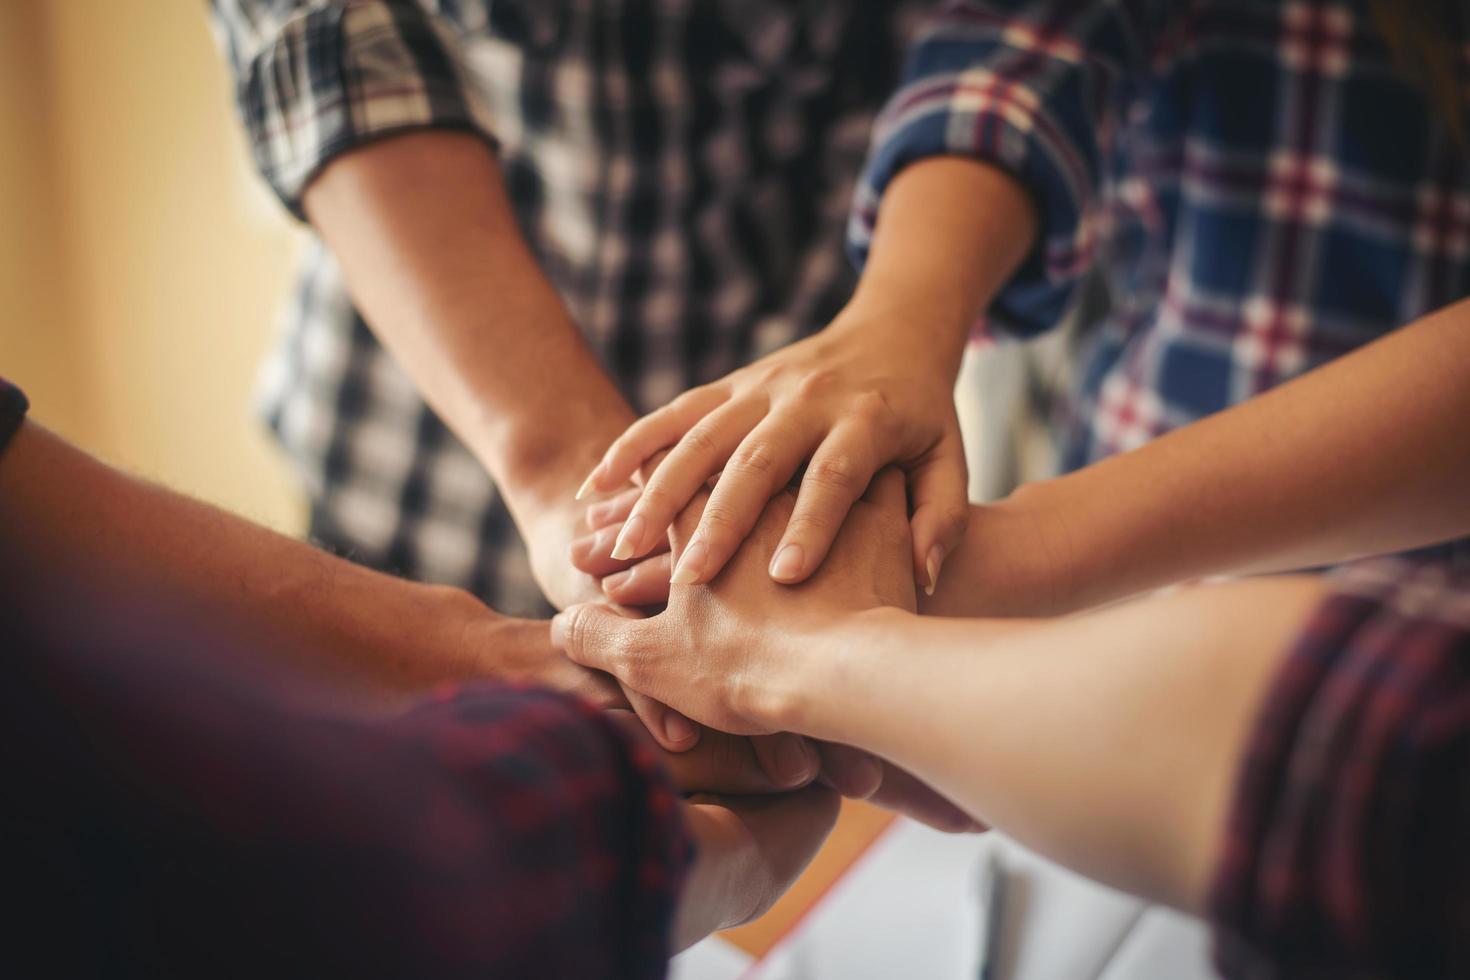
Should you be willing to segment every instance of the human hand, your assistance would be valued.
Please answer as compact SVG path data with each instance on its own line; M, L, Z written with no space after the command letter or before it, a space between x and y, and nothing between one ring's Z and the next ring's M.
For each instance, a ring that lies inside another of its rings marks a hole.
M661 605L668 600L670 556L667 536L645 559L617 561L610 556L618 527L638 498L637 488L588 506L587 518L592 533L575 541L570 549L573 563L587 573L600 578L604 593L634 617L633 607ZM824 751L797 735L778 733L745 739L772 782L789 789L805 785L819 766L825 784L846 796L865 798L875 791L882 777L877 766L865 753ZM683 740L673 737L693 725L679 713L637 692L625 691L649 731L667 733L661 742L672 749L685 745Z
M616 560L611 557L618 533L641 494L641 490L635 487L589 506L584 514L588 531L571 544L571 561L574 566L596 579L605 598L625 607L651 608L664 605L668 601L672 563L668 535L664 536L645 556L635 559Z
M585 602L596 601L604 597L598 581L605 572L594 574L573 560L574 545L585 533L583 526L586 511L581 505L569 501L539 509L525 520L522 529L535 579L550 604L558 609ZM614 571L622 566L610 565Z
M795 587L778 586L764 572L796 503L788 492L774 498L747 542L717 579L705 587L674 587L666 612L643 620L625 619L604 606L587 605L570 608L553 620L552 641L579 663L611 672L629 688L648 695L711 727L740 734L763 734L790 728L785 695L803 680L809 647L847 614L881 606L915 609L915 588L908 571L903 479L895 470L884 471L853 508L820 576ZM686 524L697 517L692 513L680 519Z
M462 592L456 615L471 617L450 629L469 648L470 666L435 675L433 680L476 675L544 686L576 695L604 709L623 709L627 718L637 708L638 730L655 741L663 751L680 787L690 792L753 793L787 791L808 785L818 774L824 762L817 749L799 736L783 733L754 739L701 729L643 695L623 689L612 676L575 664L551 643L548 622L500 616ZM861 792L866 778L851 762L837 771L838 786ZM665 714L671 714L696 732L694 738L669 738Z
M697 845L696 857L680 897L672 935L673 950L681 951L713 932L746 923L765 913L803 871L833 828L838 812L838 794L816 785L796 793L761 797L697 797L684 804L686 824Z
M603 598L598 578L581 569L571 559L575 551L574 542L583 515L581 507L563 504L540 508L522 522L531 530L526 537L534 575L550 602L557 607ZM650 732L663 748L670 751L686 750L696 744L700 736L700 729L681 715L658 704L638 692L624 690L623 697L644 720Z
M620 560L650 555L674 519L713 474L721 474L690 545L671 574L678 584L707 583L724 567L759 519L769 501L807 463L796 505L770 563L770 577L785 583L802 582L823 563L846 513L880 467L893 462L905 471L913 506L911 554L914 580L932 589L945 558L958 541L966 522L966 469L952 394L958 362L949 352L916 347L892 321L847 312L822 333L789 346L713 384L694 389L635 423L613 443L582 487L584 491L610 492L625 484L653 454L673 447L647 482L612 551Z

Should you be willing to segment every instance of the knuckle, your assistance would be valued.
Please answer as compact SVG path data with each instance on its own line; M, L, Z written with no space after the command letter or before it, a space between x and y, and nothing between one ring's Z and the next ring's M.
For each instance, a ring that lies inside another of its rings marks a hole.
M677 506L678 502L668 483L667 478L656 478L644 488L639 505L633 513L645 515L650 511L661 511Z
M856 457L847 453L837 453L818 458L808 467L803 482L810 481L820 488L847 494L857 494L867 475L864 468Z
M764 476L769 475L775 467L776 459L773 448L763 442L741 446L732 457L726 468L753 475Z
M740 534L741 522L739 515L727 505L708 505L701 519L699 535L712 545L715 541L722 541L730 536Z
M839 377L836 371L824 368L811 371L803 376L796 389L799 396L805 398L813 398L822 396L832 390L838 383Z
M606 639L606 646L613 659L631 670L639 669L642 665L642 645L631 629L621 628L611 631Z
M788 523L788 534L805 540L830 535L838 522L826 512L815 510L805 510L792 515Z
M897 416L888 402L881 394L875 391L865 391L858 395L852 406L853 413L865 427L881 432L886 432L897 423Z
M564 621L564 640L568 654L580 657L589 651L588 634L588 613L585 608L578 606L569 609L563 613Z
M766 386L775 384L782 380L789 371L784 364L777 362L760 367L756 373L756 379L761 385Z
M702 422L695 425L688 430L681 440L685 449L699 455L704 456L714 455L718 447L718 441L714 426L707 422Z

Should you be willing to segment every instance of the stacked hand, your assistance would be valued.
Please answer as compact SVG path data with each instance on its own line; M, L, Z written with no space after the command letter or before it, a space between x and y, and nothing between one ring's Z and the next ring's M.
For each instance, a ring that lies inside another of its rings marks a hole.
M916 597L908 560L910 541L903 479L896 470L885 471L852 509L820 575L796 587L772 583L765 570L796 505L790 493L779 493L763 514L746 543L710 585L673 588L666 611L648 618L630 618L605 604L573 607L553 620L553 639L578 663L611 673L628 688L651 697L716 730L763 737L791 726L782 715L783 692L800 681L803 650L814 637L854 612L886 605L913 611ZM969 817L907 775L881 763L872 772L880 780L875 800L947 829L973 828ZM674 525L672 554L681 556L700 518L701 495ZM820 745L824 765L864 757L848 747Z
M768 557L771 578L789 584L803 581L821 566L848 511L881 467L894 463L905 473L913 505L911 554L914 580L932 591L944 560L963 534L967 514L966 469L952 394L957 364L950 350L925 350L894 324L848 313L818 335L789 346L713 384L695 388L635 423L611 445L581 491L611 492L627 484L658 453L669 451L619 518L623 524L608 555L620 562L658 554L673 521L716 473L720 478L676 566L661 558L650 570L643 596L657 596L652 577L667 568L675 584L709 583L730 560L763 513L767 502L805 468L783 535Z

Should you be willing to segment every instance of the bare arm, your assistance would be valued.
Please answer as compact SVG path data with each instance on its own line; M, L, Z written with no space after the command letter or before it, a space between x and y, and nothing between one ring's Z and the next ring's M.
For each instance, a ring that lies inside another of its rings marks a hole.
M548 622L503 617L461 590L417 583L375 572L106 466L34 424L24 424L0 458L0 627L8 609L23 610L45 634L78 620L103 633L142 626L158 632L149 642L175 643L182 634L201 641L201 657L215 646L271 658L256 669L262 676L303 674L315 681L303 691L330 694L344 706L393 711L441 683L485 678L541 685L580 696L604 708L627 708L624 694L610 677L575 665L550 643ZM815 762L798 778L768 778L767 746L719 732L706 732L693 749L664 757L678 784L686 790L760 794L803 786L815 776ZM138 619L130 610L137 599L157 606L161 616ZM643 728L622 711L631 729Z
M349 290L377 335L403 366L427 401L468 446L496 480L531 550L539 581L557 605L592 595L594 582L571 567L566 554L581 512L572 510L576 488L587 470L634 416L591 353L523 241L493 156L481 139L459 132L418 131L361 147L335 160L305 191L305 210L342 266Z
M667 613L638 623L620 619L589 605L559 615L552 636L577 662L611 671L628 686L665 701L698 721L734 732L789 731L860 747L903 767L979 821L1003 828L1040 850L1099 879L1190 910L1199 908L1217 851L1241 747L1265 685L1322 594L1314 579L1279 579L1190 591L1061 621L940 620L911 614L902 486L886 476L854 509L822 573L795 589L771 584L762 573L790 505L779 499L722 578L707 587L677 590Z
M77 615L89 615L93 604L135 591L167 600L170 609L219 613L226 621L261 630L262 648L288 652L297 666L359 688L366 695L422 689L444 680L484 676L537 681L611 705L623 703L616 686L606 678L569 664L550 646L546 623L501 617L461 590L418 584L377 573L103 465L37 425L27 423L0 458L0 553L5 555L5 601L62 596Z
M1470 301L1446 308L1263 395L1134 450L1055 480L1029 485L999 505L973 508L969 530L938 593L922 610L941 615L1036 615L1083 609L1191 578L1306 568L1431 544L1470 533L1470 312Z
M1072 619L1021 624L931 619L881 611L858 617L811 653L805 664L823 697L799 697L784 713L797 731L850 741L906 766L979 819L1003 829L1034 848L1100 881L1191 911L1202 911L1246 737L1267 683L1320 598L1322 587L1315 579L1275 579L1193 590Z

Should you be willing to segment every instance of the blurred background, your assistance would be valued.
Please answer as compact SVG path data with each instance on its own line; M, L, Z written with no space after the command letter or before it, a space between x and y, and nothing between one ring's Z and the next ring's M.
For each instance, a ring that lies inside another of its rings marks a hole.
M0 302L0 372L27 390L35 418L108 461L291 533L304 528L305 510L279 457L248 410L256 367L269 343L302 235L253 174L233 110L230 82L210 34L203 0L0 0Z

